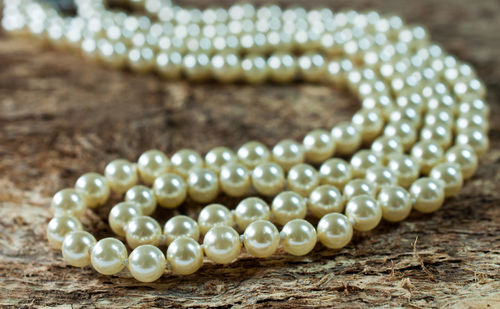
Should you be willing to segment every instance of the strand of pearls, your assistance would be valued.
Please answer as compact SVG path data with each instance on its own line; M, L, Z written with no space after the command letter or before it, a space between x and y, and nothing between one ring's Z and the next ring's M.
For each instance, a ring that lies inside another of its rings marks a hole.
M2 25L10 33L37 37L59 47L77 49L87 57L117 67L126 67L138 72L155 71L167 78L178 78L182 75L192 80L216 79L222 82L287 82L298 79L344 87L359 97L362 107L349 122L336 124L331 131L318 129L306 134L302 142L287 139L279 142L271 149L256 141L245 143L236 151L223 147L214 148L203 157L191 149L181 149L169 158L159 150L146 151L135 164L120 158L106 165L104 175L89 172L80 177L73 187L55 193L51 206L55 216L48 225L47 236L52 247L61 249L65 262L79 268L90 264L101 274L113 275L126 267L137 280L148 282L156 280L164 273L167 262L175 273L188 275L202 267L204 257L222 265L237 259L243 245L249 254L261 258L271 256L280 245L291 255L306 255L319 241L328 248L339 249L350 243L354 230L362 232L374 229L382 219L392 222L403 221L413 209L426 214L438 210L446 198L454 196L477 169L479 159L488 149L488 106L484 101L486 89L469 65L458 60L430 42L427 32L420 26L405 25L398 16L382 16L375 12L333 12L329 9L309 10L298 8L282 9L277 6L254 7L249 4L237 4L230 8L186 9L161 0L132 1L133 7L148 14L141 16L110 10L100 0L79 0L77 17L65 17L49 6L32 0L6 0ZM86 210L106 203L111 191L125 195L124 201L114 206L109 215L109 224L114 233L125 238L132 251L129 256L126 247L117 237L97 240L83 229L79 220ZM188 198L207 205L200 213L197 221L182 215L169 218L163 229L151 216L157 207L176 208ZM232 197L245 197L232 212L221 204L210 204L221 192ZM320 219L316 228L304 219L308 212ZM251 195L274 196L270 206L261 198ZM156 246L168 245L166 255ZM351 157L349 162L334 156ZM280 232L271 220L283 227Z

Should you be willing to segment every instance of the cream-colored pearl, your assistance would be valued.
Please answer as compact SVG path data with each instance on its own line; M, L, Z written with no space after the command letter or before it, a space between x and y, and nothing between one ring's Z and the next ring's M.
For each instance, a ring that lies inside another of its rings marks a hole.
M373 185L379 188L385 185L393 185L397 184L397 174L387 167L378 166L376 167L372 167L367 170L366 174L365 179Z
M323 184L329 184L335 186L340 190L343 190L344 186L353 178L353 173L351 165L345 161L341 159L336 158L332 158L324 162L321 166L319 171L320 181Z
M66 215L72 215L78 218L82 217L86 209L86 198L85 194L78 190L74 189L64 189L57 192L54 196L51 202L51 210L55 216Z
M353 115L352 121L353 125L357 128L361 135L363 143L368 143L372 141L380 134L383 128L384 122L381 114L378 110L368 109L362 109Z
M387 156L396 153L403 153L403 146L398 137L393 137L381 136L376 139L372 144L371 149L379 158L381 158L383 163L387 163Z
M189 217L184 215L178 215L169 219L165 224L164 228L164 232L166 240L166 244L169 245L176 239L180 237L189 237L197 241L199 238L200 230L196 221Z
M221 190L226 194L233 197L239 197L244 195L248 193L251 187L251 183L250 174L247 168L243 165L239 163L228 163L221 167L220 176L220 182Z
M173 241L169 246L167 250L167 258L173 271L178 274L183 275L187 275L195 273L203 264L203 250L199 243L195 240L189 237L184 236L180 236Z
M151 215L155 210L157 205L155 196L153 190L145 186L139 185L131 188L126 192L125 197L125 201L133 202L137 204L140 208L143 215Z
M392 154L387 157L388 161L387 167L396 174L398 184L403 187L406 188L410 187L413 182L419 177L420 173L420 165L417 160L410 156L405 154Z
M334 127L331 132L332 137L336 145L336 152L340 155L350 155L357 151L361 144L362 141L360 132L356 128L352 123L348 122L343 122Z
M490 115L490 107L483 100L475 98L475 99L468 100L460 104L458 110L461 113L459 114L478 113L483 116L487 119Z
M217 225L222 225L233 226L233 215L231 211L224 206L220 204L210 204L203 208L200 213L198 217L198 223L201 233L205 234L213 227Z
M299 143L295 141L290 139L286 139L276 144L272 151L273 161L279 164L283 169L286 172L293 166L304 162L305 158L305 151L303 146Z
M444 202L445 196L444 188L445 186L443 181L425 177L419 179L414 182L410 188L410 193L414 199L413 208L420 212L424 213L428 213L433 212L437 210L442 206Z
M441 180L445 183L445 197L451 197L455 195L459 192L463 185L463 179L459 164L453 163L441 163L437 165L430 171L429 176L434 179Z
M97 173L86 173L78 178L75 184L75 189L79 190L85 193L86 203L87 207L96 207L105 203L109 197L110 193L110 187L105 177Z
M378 202L382 210L382 217L386 220L390 222L399 222L405 219L410 213L412 208L412 204L411 197L407 190L399 186L393 185L382 186L378 195Z
M241 250L240 236L232 227L224 225L217 225L210 229L205 235L203 243L206 256L213 261L220 264L228 264L237 258Z
M158 222L154 219L148 216L137 216L128 221L125 229L127 242L130 248L135 248L141 245L150 244L156 246L160 244L162 233L161 228Z
M194 168L189 171L188 182L188 192L190 197L195 201L199 203L205 203L210 202L217 197L219 192L219 188L218 177L212 170L204 168Z
M108 219L110 227L114 233L120 236L125 236L125 231L124 229L128 222L134 217L142 215L141 209L139 205L133 202L122 202L115 205L111 210L109 214Z
M132 187L137 184L138 180L137 170L136 165L126 160L122 159L114 160L107 165L105 169L105 175L112 190L120 194L125 192Z
M452 141L452 133L449 129L444 126L440 125L435 125L431 126L426 126L421 129L420 134L420 140L432 140L440 145L443 149L447 149L451 145Z
M330 158L334 154L336 147L335 143L332 138L331 134L327 131L318 129L310 132L304 137L303 142L307 160L312 163L319 163Z
M267 147L261 143L256 141L253 141L246 143L239 148L237 152L237 155L241 163L245 165L248 168L252 169L261 163L269 161L271 157L271 154Z
M82 226L79 220L75 217L71 215L60 215L52 218L47 227L47 238L50 246L56 249L60 249L66 235L73 231L77 231L82 230Z
M284 250L288 253L297 256L302 256L307 254L313 249L316 244L317 240L317 236L315 228L308 221L301 219L295 219L288 222L283 228L281 232L282 242Z
M318 82L324 80L326 76L327 71L327 67L325 64L325 60L322 54L315 52L307 52L300 57L299 56L298 62L298 66L300 70L300 74L305 81L312 82Z
M267 203L261 199L256 197L250 197L241 201L237 206L234 212L235 221L241 230L245 230L249 224L255 221L260 220L270 220L270 209Z
M462 175L464 179L468 179L472 177L476 171L478 166L478 159L472 147L465 145L456 145L449 149L446 153L445 157L447 162L451 163L455 163L460 166Z
M354 197L347 203L345 213L348 218L353 222L353 226L356 230L364 232L365 231L369 231L375 228L379 223L382 217L382 211L381 207L375 199L370 195L360 195Z
M421 172L425 175L427 175L433 167L442 161L443 155L443 150L439 144L431 140L424 141L420 141L414 145L411 151L411 155L419 164L421 168Z
M127 258L127 250L124 244L119 240L115 238L110 237L99 240L93 247L91 251L91 263L94 269L98 272L105 275L112 275L117 273L121 271L125 266L125 261Z
M304 163L293 166L290 170L287 177L287 184L289 189L298 193L303 196L309 196L312 190L318 186L320 181L318 173L315 168L307 164Z
M257 193L270 196L275 195L282 191L285 183L285 178L283 170L280 165L272 162L266 162L260 164L255 167L252 173L252 184Z
M461 114L457 119L455 125L455 132L461 132L469 128L474 128L479 130L487 134L489 128L489 124L488 120L486 116L479 112L468 112L470 113Z
M182 149L177 152L171 157L171 161L172 171L177 174L184 178L187 178L190 170L193 168L202 167L203 165L203 160L197 152L193 150L189 149Z
M305 217L307 210L307 206L305 201L302 196L295 192L291 191L286 191L281 193L275 197L272 203L272 212L274 216L274 219L278 224L283 225L291 220L296 219L302 219Z
M354 177L360 178L364 178L366 174L367 169L378 166L382 166L382 161L380 157L375 153L371 150L364 149L355 153L351 158L350 163Z
M403 108L398 108L392 111L391 111L389 119L390 119L390 122L397 122L405 120L410 122L415 128L419 127L421 122L421 117L419 112L417 111L412 107L401 107Z
M152 149L145 152L139 157L137 164L138 170L142 180L146 185L151 185L157 177L168 172L170 162L168 158L164 153L159 150Z
M246 82L253 83L260 83L264 82L267 78L269 74L269 68L267 64L266 59L260 55L252 54L246 56L242 63L243 77Z
M456 145L467 145L472 147L475 151L477 156L480 157L485 154L489 147L489 139L487 135L479 129L475 128L468 128L459 133L456 137Z
M342 212L343 210L345 201L339 189L334 186L330 185L321 185L312 191L307 202L309 209L314 216L320 218L329 213L334 212Z
M214 78L221 82L226 83L236 82L242 74L242 70L239 55L229 52L222 52L224 53L213 55L210 64L211 72Z
M277 229L274 224L269 221L265 220L258 220L251 223L247 226L243 235L243 242L247 252L252 255L256 257L263 258L271 256L275 252L279 246L280 242L280 235Z
M296 75L297 69L297 62L294 56L291 54L283 52L277 52L270 56L267 61L268 66L270 69L269 73L272 80L279 83L284 83L292 81Z
M61 249L63 257L65 262L70 265L77 267L82 267L90 265L90 254L92 247L96 244L96 240L93 235L87 232L83 231L74 231L65 236Z
M230 149L226 147L216 147L211 150L206 154L205 159L206 166L218 174L220 171L222 166L229 163L236 162L237 158L236 154Z
M347 201L358 195L366 195L375 196L376 192L376 186L367 181L363 179L354 179L345 185L343 192L345 200Z
M321 219L318 223L317 228L317 232L319 241L325 246L331 249L339 249L344 247L351 241L353 234L353 229L352 225L350 221L345 215L338 213L330 213L321 218Z
M384 130L384 136L389 137L393 137L398 138L400 142L402 147L403 147L403 151L409 151L417 139L417 133L411 122L406 120L402 120L397 122L392 122L387 125Z
M137 280L143 282L151 282L155 281L161 277L164 273L166 266L166 260L164 255L162 251L156 247L152 245L141 245L133 250L130 255L128 261L128 268L133 277Z
M181 176L172 173L168 173L158 177L154 182L153 187L154 194L157 201L160 206L167 208L175 208L184 202L187 195L187 186L185 182Z

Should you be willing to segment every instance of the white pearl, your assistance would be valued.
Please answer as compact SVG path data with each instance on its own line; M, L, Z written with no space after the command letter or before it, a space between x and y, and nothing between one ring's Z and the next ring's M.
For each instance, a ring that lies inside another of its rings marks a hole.
M160 206L167 208L175 208L184 202L187 195L187 186L182 177L175 174L168 173L158 177L154 182L153 187L154 194L157 201Z
M219 264L228 264L237 258L240 253L241 247L240 236L232 227L223 225L216 225L206 233L203 243L206 256L211 260Z
M396 153L403 153L403 147L398 137L391 137L383 136L379 137L372 143L371 150L382 159L384 163L387 162L387 156Z
M319 175L315 168L310 165L304 163L293 166L289 171L287 179L287 184L289 189L298 193L303 196L308 196L313 189L318 186L319 182Z
M239 197L244 195L248 193L251 187L251 183L250 174L248 170L244 165L237 163L229 163L221 166L220 178L220 182L221 190L226 194L233 197Z
M417 179L420 174L420 165L417 160L412 157L405 154L392 154L387 157L388 161L387 167L396 174L398 184L403 187L407 188Z
M350 163L354 176L355 177L364 178L366 174L367 169L378 166L382 166L382 161L380 157L374 152L370 150L363 149L355 153L351 158Z
M336 144L336 152L340 155L350 155L354 153L361 145L362 140L361 135L357 128L349 122L340 123L332 129L331 134L333 139Z
M292 191L285 191L276 196L273 200L272 205L272 212L274 216L274 220L281 225L285 225L289 221L295 219L303 219L305 216L307 211L307 207L306 203L302 197L298 194Z
M188 275L193 273L200 269L203 264L203 252L202 248L197 241L189 237L184 236L180 236L174 240L169 246L167 250L167 258L173 271L178 274L183 275Z
M47 227L47 238L50 246L56 249L60 249L63 242L67 234L71 233L73 231L77 231L82 230L82 226L79 220L75 217L71 215L60 215L52 218Z
M303 142L304 147L306 155L308 161L314 163L318 163L323 161L329 158L334 154L336 147L331 135L328 131L324 130L315 130L310 132L304 137Z
M150 244L156 246L160 244L161 237L162 233L161 228L158 222L154 219L148 216L136 216L129 220L125 228L127 242L130 248L135 248L142 245Z
M66 215L72 215L78 218L82 217L86 209L86 198L85 193L78 190L72 189L64 189L57 192L54 196L51 202L51 210L55 216Z
M90 252L92 248L96 243L96 239L90 233L83 231L73 231L66 236L62 244L62 254L65 262L70 265L77 267L82 267L90 265Z
M217 225L222 225L233 226L233 214L224 206L220 204L210 204L203 208L200 213L198 217L198 223L201 233L205 234L213 227Z
M142 180L146 185L151 185L157 177L168 172L170 162L167 156L162 152L158 150L153 149L145 152L139 157L137 164L138 170Z
M473 128L469 128L457 134L456 139L456 145L467 145L472 147L475 151L477 156L480 157L485 154L489 147L489 139L487 135L479 129Z
M171 161L172 171L177 174L186 179L189 173L192 168L199 167L203 167L203 160L198 153L193 150L189 149L182 149L177 152L171 157Z
M444 126L440 125L435 125L431 126L426 126L421 129L420 134L420 140L432 140L440 145L443 149L447 149L451 145L452 141L452 134L450 130Z
M264 220L258 220L249 224L246 228L243 237L243 241L247 252L252 255L256 257L263 258L271 256L275 252L279 246L280 242L280 235L277 229L270 221Z
M270 216L270 209L267 203L261 199L256 197L250 197L241 201L237 206L234 212L235 221L241 230L245 230L249 224L255 221L260 220L269 220Z
M315 217L320 218L329 213L334 212L342 212L343 210L345 201L340 191L336 187L329 185L321 185L312 191L307 202L310 211Z
M381 114L376 110L363 109L354 114L352 121L353 125L357 128L361 135L363 143L367 143L372 141L379 135L383 128L384 122Z
M412 123L406 120L402 120L397 122L392 122L387 125L384 130L384 136L389 137L389 138L394 137L398 139L401 144L403 151L409 151L417 139L417 133Z
M354 197L347 203L345 213L348 218L352 220L354 229L364 232L365 231L369 231L375 228L379 223L382 217L382 211L380 206L376 200L372 196L368 195L360 195Z
M386 185L393 185L397 184L397 174L390 169L386 167L379 166L377 167L372 167L367 170L366 174L365 179L373 185L379 188Z
M410 214L412 207L411 197L409 193L403 188L399 186L393 185L390 185L381 187L378 197L378 202L382 210L382 217L386 220L392 222L399 222L405 219Z
M326 161L322 164L319 171L320 181L323 184L329 184L335 186L340 190L343 190L344 186L353 178L353 173L351 165L345 161L337 158L333 158Z
M455 163L460 166L462 175L464 179L468 179L473 176L477 169L478 165L478 159L475 153L473 148L467 145L456 145L449 149L446 153L445 158L447 162L451 163Z
M292 166L305 162L305 151L303 146L297 142L290 139L286 139L276 144L272 151L273 160L281 166L286 173Z
M410 188L410 192L414 200L413 208L423 213L428 213L433 212L439 209L443 204L445 196L444 188L445 186L443 181L425 177L419 179L414 182Z
M211 150L206 154L205 159L206 166L211 169L218 174L224 165L230 163L237 161L237 157L235 153L230 149L226 147L216 147Z
M112 190L120 194L125 192L132 187L138 182L137 170L136 166L132 163L126 160L122 159L118 159L111 162L106 166L105 171L105 175Z
M367 181L363 179L355 179L347 183L343 191L344 197L347 201L359 195L369 195L374 196L376 193L376 188L374 185Z
M125 267L125 263L124 263L127 258L127 250L124 244L119 240L115 238L103 238L95 244L92 249L91 254L91 263L95 270L102 274L107 275L111 275L115 274L119 272Z
M188 192L190 197L195 201L199 203L206 203L211 201L217 197L219 190L218 177L212 170L204 168L194 168L189 171L188 182Z
M434 179L441 180L446 184L444 188L445 192L445 197L451 197L455 195L459 192L463 185L463 179L459 164L453 163L441 163L437 165L430 171L429 176Z
M124 229L128 222L134 217L142 215L141 208L136 203L132 202L122 202L115 205L111 210L109 214L108 219L110 227L114 233L120 236L125 236L125 231Z
M139 185L131 188L126 192L125 197L125 201L133 202L137 204L140 208L143 215L151 215L155 210L157 205L155 196L153 190L145 186Z
M317 241L317 237L315 228L307 221L302 219L295 219L288 222L283 228L281 232L282 238L282 242L284 250L288 253L296 256L300 256L308 254L314 247Z
M353 234L353 229L352 225L347 217L342 214L338 213L330 213L321 218L322 219L318 222L317 231L319 240L322 244L331 249L339 249L344 247L351 241Z
M78 178L75 184L75 189L79 190L85 193L86 201L86 205L89 207L95 207L104 204L107 200L110 194L110 187L105 177L97 173L86 173Z
M238 150L237 155L241 163L247 167L252 169L261 163L269 161L271 157L271 154L267 147L261 143L256 141L251 141L241 146Z
M439 144L431 140L426 140L418 142L414 145L411 151L411 155L419 164L421 168L421 172L427 176L431 169L441 161L443 156L443 150Z
M285 183L284 174L283 170L280 165L272 162L266 162L258 165L254 168L252 175L252 184L257 193L270 196L275 195L282 191Z
M169 219L165 224L164 228L164 232L166 239L166 244L169 245L176 239L180 237L190 237L196 241L199 239L200 231L198 224L196 221L189 217L184 215L178 215Z
M141 245L133 250L130 255L128 261L128 268L133 277L137 280L143 282L151 282L155 281L160 278L163 274L165 270L166 266L166 260L164 255L161 250L156 247L152 245Z

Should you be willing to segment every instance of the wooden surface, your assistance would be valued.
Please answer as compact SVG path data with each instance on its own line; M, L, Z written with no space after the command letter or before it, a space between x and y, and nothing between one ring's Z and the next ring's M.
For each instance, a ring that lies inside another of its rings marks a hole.
M0 306L31 307L64 305L109 307L179 307L238 306L273 307L371 307L378 306L499 308L500 304L500 59L500 2L496 0L432 0L410 1L392 0L280 1L310 7L327 5L333 8L375 9L382 13L397 13L410 22L426 25L434 39L455 55L473 64L489 88L488 100L492 107L491 150L482 160L477 175L467 183L459 196L446 202L442 210L432 215L413 214L402 224L383 224L372 232L356 236L348 247L340 251L328 250L320 245L306 257L291 257L281 250L268 259L255 259L244 253L232 265L220 266L208 262L194 275L182 277L167 272L158 282L147 284L137 282L125 273L115 276L102 276L90 268L82 269L66 266L59 253L48 248L45 231L51 216L48 205L53 194L62 188L72 186L78 176L89 171L102 171L107 162L118 157L134 160L144 149L159 148L170 154L185 146L204 152L219 144L235 148L250 139L258 139L270 146L283 138L301 138L308 130L319 127L330 128L338 121L348 118L358 107L356 99L338 89L306 84L249 86L245 85L191 84L183 81L166 83L153 75L140 75L108 69L85 60L70 52L51 50L31 40L10 39L0 34ZM100 238L110 234L106 218L111 204L95 212L88 211L83 221L85 228ZM195 217L201 206L188 203L177 211ZM154 215L162 223L175 212L161 211ZM232 207L239 201L222 197L220 201ZM207 5L206 1L182 1L190 5ZM228 5L232 0L217 0L209 4Z

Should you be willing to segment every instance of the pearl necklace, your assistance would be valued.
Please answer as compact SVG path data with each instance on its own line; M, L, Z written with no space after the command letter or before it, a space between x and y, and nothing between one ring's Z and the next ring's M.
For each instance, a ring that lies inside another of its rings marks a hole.
M61 250L65 262L76 267L91 265L100 273L111 276L126 268L138 281L151 282L162 276L168 262L173 272L184 275L193 273L201 267L205 254L212 262L224 264L234 261L240 253L242 243L249 254L261 258L274 254L280 244L287 253L299 256L309 253L319 240L327 248L340 249L350 242L354 231L371 231L384 219L391 222L403 221L413 209L426 214L438 210L447 198L458 193L465 179L472 177L478 165L478 160L488 149L488 105L483 101L486 89L470 66L447 54L438 45L430 43L427 32L420 26L405 25L398 16L382 16L375 12L333 12L329 9L309 10L298 8L282 9L276 6L256 8L249 4L234 5L230 8L186 9L161 0L135 0L130 3L147 15L140 16L107 9L101 0L77 0L77 17L63 17L53 8L33 0L6 0L2 25L10 33L37 37L56 46L79 50L84 56L117 67L125 67L140 72L154 71L167 78L178 78L183 75L192 80L215 79L222 82L289 82L298 78L310 82L323 82L348 89L360 98L362 108L347 122L337 124L331 131L317 129L305 135L302 143L287 138L270 149L256 141L247 142L236 151L220 146L208 152L204 159L190 148L178 151L169 159L162 151L152 150L142 153L136 164L123 159L114 160L106 166L104 174L88 173L78 178L74 187L57 192L50 206L55 216L48 225L47 234L50 245ZM211 203L221 191L228 196L243 197L252 194L275 196L270 206L259 197L245 197L232 212L221 204L210 204L201 211L197 222L181 214L168 220L163 231L157 221L150 216L157 206L175 208L189 198L199 203ZM125 238L132 251L128 256L126 247L117 237L97 240L83 229L79 220L86 210L106 203L111 191L125 195L125 201L114 206L109 215L109 224L114 233ZM316 228L304 219L308 211L320 220ZM166 256L156 245L168 244ZM349 162L332 156L351 157ZM280 233L271 220L283 227ZM202 246L198 242L200 233L204 235ZM232 227L236 224L242 235Z

